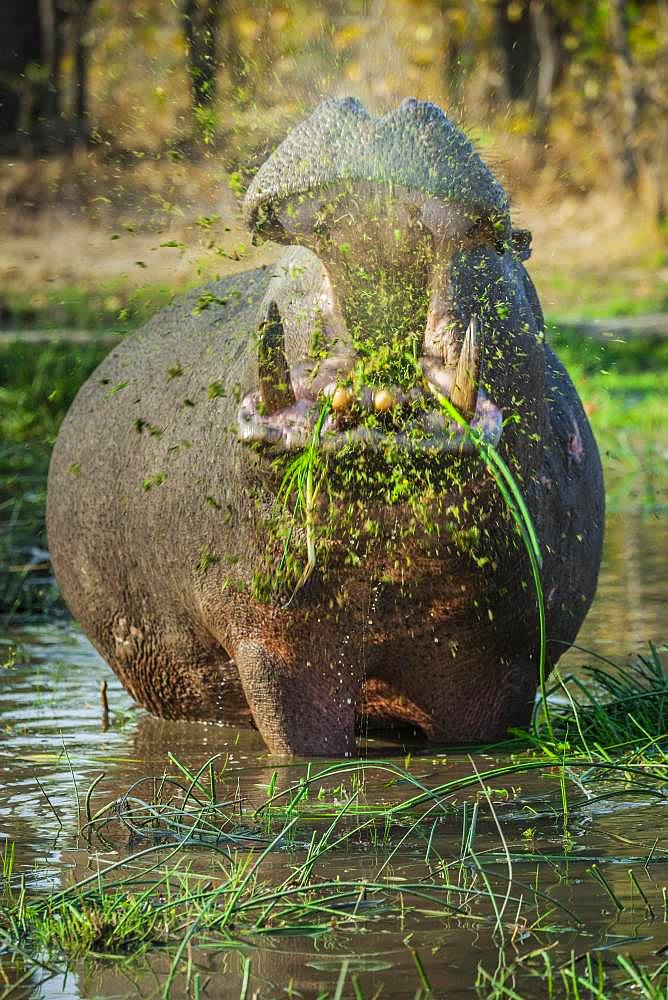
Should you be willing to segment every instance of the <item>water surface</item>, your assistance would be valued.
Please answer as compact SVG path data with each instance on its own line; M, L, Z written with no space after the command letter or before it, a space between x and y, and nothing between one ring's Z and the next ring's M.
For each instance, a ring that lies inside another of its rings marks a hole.
M157 720L137 708L73 623L65 620L49 624L13 625L0 647L0 715L0 846L16 843L15 872L32 891L57 890L138 848L119 824L108 827L109 842L88 844L77 834L91 780L104 773L91 801L93 809L120 797L140 776L178 773L170 753L193 769L220 752L221 785L233 799L239 793L247 810L263 800L270 781L284 788L306 771L307 762L270 759L256 732ZM530 887L538 885L555 903L543 900L547 933L530 930L522 903L504 912L505 960L552 943L557 961L598 946L609 965L618 951L658 966L668 935L662 890L668 881L668 819L667 801L634 795L588 802L573 788L574 807L568 821L570 862L516 863L512 875L513 894L535 906ZM325 936L241 937L192 952L193 967L208 984L203 996L239 998L244 955L251 956L251 991L261 997L333 995L343 959L350 961L343 997L353 996L349 977L356 972L365 996L414 997L420 985L412 950L417 949L437 997L472 997L479 963L492 972L499 959L498 936L488 924L468 927L427 905L405 912L389 904L357 931L342 918ZM580 636L580 644L608 656L620 657L667 638L665 559L668 549L668 518L665 514L619 514L610 518L598 596ZM157 948L136 960L79 962L65 976L36 971L12 995L30 997L109 998L158 995L171 959ZM493 803L509 848L558 855L566 850L557 773L493 782L501 792ZM422 880L439 859L459 857L465 799L469 808L477 795L466 792L438 822L409 836L392 859L389 873ZM360 754L401 764L411 752L410 771L430 787L495 762L493 755L396 744L368 738L360 743ZM362 834L328 858L327 878L373 879L405 831L398 831L388 847ZM398 802L412 793L405 783L389 783L387 773L368 775L363 793L366 802ZM297 848L273 851L264 867L264 878L281 882L304 855ZM482 799L475 846L478 852L502 849L495 819ZM620 912L588 870L596 857L625 908ZM216 856L202 848L191 851L191 862L201 871L215 870ZM507 886L506 861L484 864L495 887ZM4 956L3 965L8 984L26 975L25 966ZM100 684L107 679L112 725L103 729ZM527 978L520 983L522 997L544 997L544 985ZM651 915L629 880L633 868L655 910ZM562 661L562 672L576 668L587 657L572 649ZM186 996L185 972L175 980L173 996Z

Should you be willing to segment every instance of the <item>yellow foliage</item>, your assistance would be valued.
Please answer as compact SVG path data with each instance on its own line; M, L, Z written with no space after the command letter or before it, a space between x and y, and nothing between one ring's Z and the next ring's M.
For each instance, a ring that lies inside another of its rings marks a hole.
M364 33L364 26L359 22L353 22L344 26L333 34L333 45L336 50L340 51L349 47L360 39Z
M259 33L262 25L255 19L247 13L241 12L235 16L234 21L235 27L240 37L248 41L255 39Z
M430 41L433 37L434 33L434 29L433 25L424 23L418 23L415 28L415 37L418 42L423 43Z
M522 17L524 9L524 4L515 0L511 0L511 2L507 4L507 16L509 21L514 22L519 22Z
M289 15L286 10L278 9L271 12L269 19L270 26L275 31L281 31L285 28L289 21Z

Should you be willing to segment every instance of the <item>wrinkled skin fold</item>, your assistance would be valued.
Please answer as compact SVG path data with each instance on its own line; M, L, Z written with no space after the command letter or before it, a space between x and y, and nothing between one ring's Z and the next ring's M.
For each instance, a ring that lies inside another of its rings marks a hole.
M599 453L569 375L545 342L541 306L524 264L531 236L512 227L506 194L466 138L435 106L410 100L386 116L373 119L356 100L327 100L283 142L258 172L246 195L245 213L255 235L288 245L272 265L216 282L207 289L208 309L195 309L202 292L182 297L117 347L81 389L61 429L50 468L47 513L50 551L59 584L72 613L136 700L158 716L255 726L273 753L354 754L356 726L413 727L433 742L462 743L496 739L529 719L537 683L539 629L528 557L498 490L477 453L481 441L495 448L511 470L527 504L541 547L550 668L575 637L595 592L603 535L604 499Z

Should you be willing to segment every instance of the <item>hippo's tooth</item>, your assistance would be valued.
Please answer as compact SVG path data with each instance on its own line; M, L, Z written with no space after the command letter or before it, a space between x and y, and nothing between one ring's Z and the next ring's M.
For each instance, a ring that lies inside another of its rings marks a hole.
M331 396L331 403L333 410L339 413L347 411L350 407L353 401L354 397L352 390L345 386L337 386Z
M450 400L468 423L475 415L480 376L482 351L481 346L480 325L477 317L472 317L467 328L454 378Z
M295 396L285 353L284 330L276 301L271 301L268 305L265 316L260 322L258 332L258 355L259 389L265 415L270 415L295 404Z
M386 388L382 388L374 391L373 401L374 409L378 412L386 412L390 410L395 406L397 401L394 393L390 390Z

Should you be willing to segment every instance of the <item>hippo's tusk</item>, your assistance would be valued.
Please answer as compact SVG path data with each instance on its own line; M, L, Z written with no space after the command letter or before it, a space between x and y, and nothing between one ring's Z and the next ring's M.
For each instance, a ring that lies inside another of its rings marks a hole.
M459 411L466 421L470 422L475 414L480 376L482 355L480 328L478 317L472 317L467 328L455 374L450 398L452 403Z
M277 304L274 300L268 304L265 316L260 322L258 332L258 355L259 389L266 416L293 405L296 401L285 352L284 330Z

